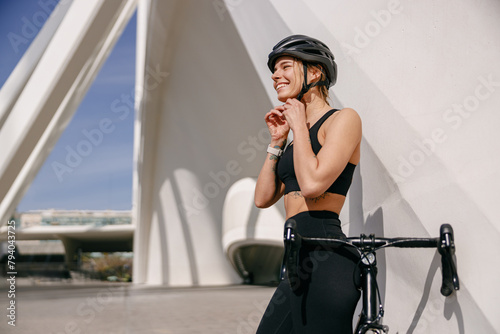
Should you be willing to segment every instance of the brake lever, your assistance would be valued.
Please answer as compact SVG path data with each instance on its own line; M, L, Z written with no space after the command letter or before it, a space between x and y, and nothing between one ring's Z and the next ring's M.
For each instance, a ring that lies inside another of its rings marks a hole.
M441 293L443 296L447 296L451 295L454 290L459 290L459 280L454 259L455 249L453 229L450 224L442 224L440 230L440 238L438 248L439 253L441 254L442 269L443 281L442 279Z
M291 245L293 234L294 229L296 225L294 221L288 221L285 223L284 234L284 253L281 267L280 276L280 281L281 281L285 280L287 273L287 266L288 258L289 258L292 245Z

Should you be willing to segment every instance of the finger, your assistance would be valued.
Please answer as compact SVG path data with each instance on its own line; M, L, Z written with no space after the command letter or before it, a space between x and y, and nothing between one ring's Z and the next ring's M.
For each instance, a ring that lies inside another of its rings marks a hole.
M284 106L286 110L289 109L293 108L294 106L293 101L289 99L285 104Z
M271 111L267 113L266 112L265 119L267 121L268 121L272 119L273 115Z
M272 114L266 118L266 123L267 121L268 125L276 126L284 124L285 120L286 119L282 116L279 116Z
M267 118L274 115L279 117L280 115L281 117L281 111L280 111L273 109L271 110L267 113L265 117Z
M273 110L271 114L272 115L275 117L279 118L283 118L284 117L283 115L283 111L281 111Z
M273 108L272 113L279 115L281 115L281 114L284 109L280 109L282 108L278 109L274 109Z
M283 117L285 120L288 119L289 115L288 110L285 110L283 113Z

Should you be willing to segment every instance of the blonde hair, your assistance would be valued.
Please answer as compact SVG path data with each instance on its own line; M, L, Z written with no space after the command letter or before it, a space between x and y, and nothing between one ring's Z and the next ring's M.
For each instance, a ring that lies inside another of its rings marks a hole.
M311 63L307 62L306 64L307 70L311 67L315 67L319 69L321 73L321 75L318 81L326 81L328 80L326 74L326 73L322 65L318 63ZM327 86L325 85L318 85L317 87L320 95L321 97L325 102L329 104L328 102L329 98L329 91ZM298 66L300 64L298 63L303 64L303 61L299 58L295 58L294 56L295 61L295 65L296 63L298 67L299 72L295 72L301 74L301 80L303 81L304 77L304 73L303 66Z

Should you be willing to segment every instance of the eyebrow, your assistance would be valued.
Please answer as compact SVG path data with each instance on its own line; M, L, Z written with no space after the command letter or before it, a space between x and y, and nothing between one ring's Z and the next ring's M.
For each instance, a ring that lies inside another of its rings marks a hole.
M294 60L290 59L285 59L287 60L283 60L279 62L279 65L283 66L284 65L290 63L292 63L293 65ZM275 71L278 65L278 63L276 63L274 67L274 69Z

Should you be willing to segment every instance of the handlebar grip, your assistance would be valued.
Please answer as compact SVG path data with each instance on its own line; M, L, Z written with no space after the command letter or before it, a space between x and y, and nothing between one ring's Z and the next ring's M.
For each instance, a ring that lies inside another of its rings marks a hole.
M301 244L301 239L300 235L296 231L296 221L293 219L289 219L285 222L284 235L284 239L285 249L281 271L280 279L283 280L288 276L289 284L293 291L298 285L299 278L298 271L298 255Z
M290 219L285 222L283 239L284 241L284 251L282 263L280 273L280 279L282 282L286 278L289 265L288 263L292 246L291 244L294 232L296 227L296 223L294 219Z
M442 224L440 228L440 235L442 236L444 234L450 234L452 237L453 239L453 234L454 234L452 226L449 224Z
M447 296L451 295L454 290L459 290L459 281L455 263L453 257L455 253L455 249L453 229L450 224L442 224L440 230L440 242L438 246L438 250L441 255L442 271L443 279L441 289L441 293L443 296Z
M290 230L295 231L297 225L295 220L293 219L287 219L284 226L285 231Z

